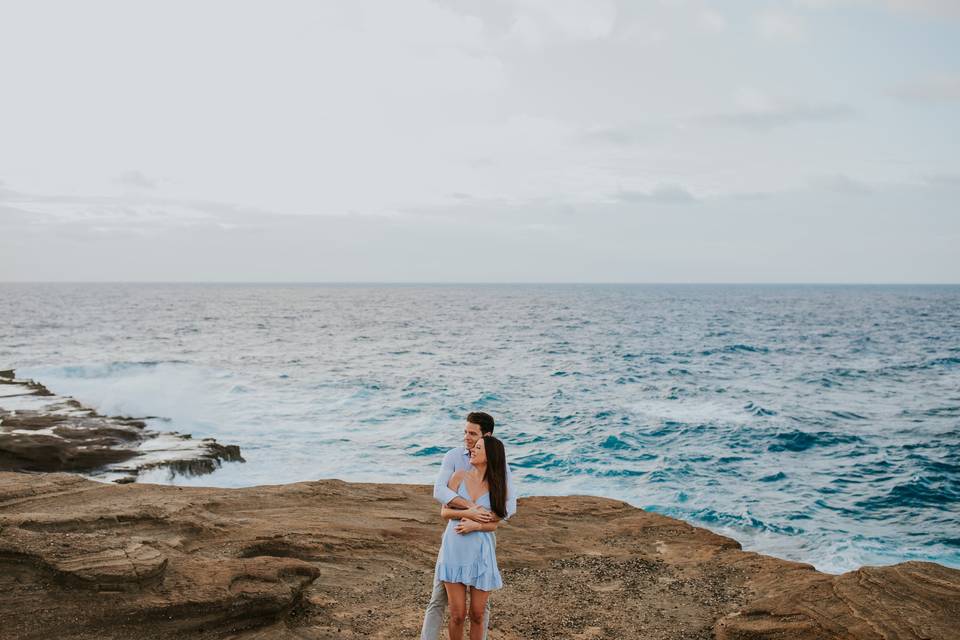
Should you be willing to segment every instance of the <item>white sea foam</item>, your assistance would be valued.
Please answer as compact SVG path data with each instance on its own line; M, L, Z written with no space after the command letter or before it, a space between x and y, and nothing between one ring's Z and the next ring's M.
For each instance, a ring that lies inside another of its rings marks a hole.
M32 394L34 391L25 385L17 384L6 384L1 386L0 387L0 398Z
M159 416L187 424L213 419L218 420L223 414L217 404L222 404L223 387L215 373L206 368L176 363L160 363L153 365L124 364L123 366L96 364L65 367L24 368L21 374L41 380L50 388L77 398L106 415Z
M6 432L16 435L43 435L58 438L62 437L55 433L53 427L48 428L38 429L12 429ZM0 420L0 425L2 425L2 420Z
M747 416L743 408L743 402L737 401L690 399L664 400L657 399L645 399L644 401L627 404L628 409L642 419L651 422L672 421L692 425L719 423L737 424L747 422Z

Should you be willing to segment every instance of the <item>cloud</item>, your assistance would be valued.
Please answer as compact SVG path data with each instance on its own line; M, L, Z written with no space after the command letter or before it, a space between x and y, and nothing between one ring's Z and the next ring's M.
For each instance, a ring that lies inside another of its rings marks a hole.
M32 212L16 207L5 204L0 204L0 225L11 225L38 226L49 222L48 217L41 213Z
M892 9L904 11L924 12L935 15L943 16L960 17L960 4L955 0L886 0L882 2Z
M321 216L235 213L229 220L250 226L228 232L226 215L195 226L173 227L154 233L108 221L66 224L54 230L5 226L0 213L0 280L118 280L117 264L125 265L121 278L128 280L445 282L743 282L750 281L785 282L956 282L960 267L955 259L957 234L954 200L930 189L884 187L883 197L854 199L807 188L750 199L708 197L671 215L642 215L645 210L661 214L669 204L639 204L691 196L685 188L664 183L656 188L586 200L472 200L448 204L431 213L391 219L368 216ZM463 260L464 246L482 246L498 260Z
M938 174L933 174L924 177L924 182L931 186L955 188L960 188L960 173L942 173Z
M855 116L857 112L851 107L843 104L829 103L813 104L792 99L772 97L756 89L744 89L737 96L738 109L731 111L704 115L693 119L698 122L705 125L761 130L811 123L847 120Z
M852 195L866 195L872 193L873 189L867 184L861 181L852 178L843 174L836 174L832 175L820 176L811 179L811 185L821 190L837 193Z
M633 125L627 124L620 126L589 127L578 134L579 139L584 142L605 145L626 146L643 145L652 143L663 137L666 132L666 128L648 124L639 124Z
M794 4L808 9L827 9L851 7L862 7L886 9L891 11L916 13L937 16L959 18L960 14L960 4L955 0L794 0Z
M903 100L911 102L933 103L952 102L960 102L960 73L938 73L928 75L917 80L900 85L892 90L891 94Z
M222 202L127 194L122 196L80 196L25 193L0 189L0 225L47 229L50 233L78 236L88 233L104 235L157 235L168 231L187 228L206 227L227 230L251 227L250 220L262 221L271 218L280 218L285 214Z
M542 48L550 44L567 41L590 40L602 39L610 36L617 22L617 8L612 2L592 0L525 0L515 5L507 37L527 47L534 48Z
M123 186L147 189L155 189L157 185L156 181L147 177L141 172L137 170L130 170L121 174L114 179L115 183Z
M727 20L722 13L713 9L703 8L697 15L697 24L702 30L714 33L718 33L726 31L728 25Z
M799 104L761 111L742 111L714 114L701 117L699 121L707 125L725 126L759 130L764 130L801 124L847 120L854 116L856 112L848 106L836 104L818 105L805 105Z
M754 24L757 31L762 38L773 41L787 41L796 42L803 41L806 37L806 23L801 16L780 10L771 10L762 11L754 19Z
M625 203L641 203L646 202L651 203L674 204L689 204L696 203L698 200L691 192L682 186L669 184L661 184L648 191L643 191L621 190L616 196L617 201Z

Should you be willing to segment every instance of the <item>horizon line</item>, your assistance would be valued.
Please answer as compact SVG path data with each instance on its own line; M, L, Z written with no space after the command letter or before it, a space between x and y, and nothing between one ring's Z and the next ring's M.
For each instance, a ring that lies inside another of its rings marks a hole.
M0 285L27 284L115 284L134 285L139 284L218 285L397 285L406 286L533 285L537 286L552 285L559 286L582 285L615 286L959 286L960 282L924 282L840 281L521 281L441 281L337 280L140 280L0 280Z

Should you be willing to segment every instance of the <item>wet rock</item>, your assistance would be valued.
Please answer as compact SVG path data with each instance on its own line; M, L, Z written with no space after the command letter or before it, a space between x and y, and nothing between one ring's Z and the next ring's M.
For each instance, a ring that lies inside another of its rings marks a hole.
M144 420L121 416L104 416L71 398L58 396L41 384L30 380L17 379L11 369L0 375L0 470L49 472L64 471L83 473L103 479L124 482L134 481L141 470L164 467L177 474L196 475L211 473L224 462L244 462L237 445L223 445L212 439L192 440L189 435L149 430Z

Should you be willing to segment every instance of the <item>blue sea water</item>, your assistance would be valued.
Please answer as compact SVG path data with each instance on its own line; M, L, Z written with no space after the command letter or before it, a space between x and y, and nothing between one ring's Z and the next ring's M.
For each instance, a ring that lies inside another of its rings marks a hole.
M357 481L431 483L443 452L458 443L465 413L480 409L494 414L522 495L593 494L617 498L730 535L750 549L811 563L830 572L921 558L960 568L960 286L495 285L356 285L2 284L0 288L0 368L11 367L108 414L154 415L153 426L241 445L247 463L227 465L212 475L189 479L152 472L148 481L240 487L334 477Z

